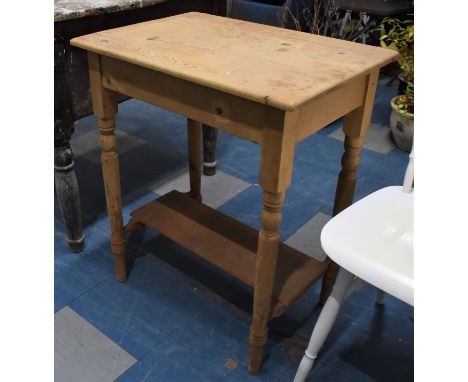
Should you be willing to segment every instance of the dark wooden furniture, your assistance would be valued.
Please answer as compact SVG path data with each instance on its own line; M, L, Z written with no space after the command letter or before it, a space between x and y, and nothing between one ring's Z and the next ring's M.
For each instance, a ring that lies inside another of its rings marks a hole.
M250 333L249 370L257 374L261 367L263 350L267 337L269 319L280 314L328 270L329 261L320 262L281 243L279 232L286 189L291 183L295 144L344 115L345 149L335 197L334 214L338 213L352 203L361 149L369 126L380 67L394 60L398 54L391 50L227 18L192 12L176 16L79 37L70 43L88 51L88 56L94 112L97 116L101 139L103 172L108 212L112 234L111 243L117 279L124 282L127 278L125 232L143 225L151 227L228 272L254 288L254 303ZM172 192L132 212L133 221L123 228L118 154L115 145L115 117L117 110L116 93L126 94L188 117L190 191L187 195ZM201 122L261 145L259 183L263 189L263 208L259 232L202 204L200 191L201 163ZM329 294L334 275L332 268L325 278L324 293Z
M68 242L72 251L81 251L84 247L84 238L82 228L79 189L74 171L73 155L70 145L70 139L74 131L74 121L92 112L86 53L71 46L69 42L71 38L85 34L191 11L196 11L226 15L226 0L116 0L112 6L97 0L93 3L76 0L55 0L54 25L54 84L55 92L54 113L55 117L54 130L54 150L55 186L59 204L66 225ZM207 164L206 174L214 174L215 168L216 130L204 127L204 160ZM127 99L121 96L120 100Z
M356 30L345 38L357 42L359 38L362 43L367 43L368 38L372 37L371 44L378 44L378 36L380 36L380 31L382 20L386 17L409 17L406 15L413 12L413 4L412 0L336 0L335 5L339 10L345 12L342 21L342 25L339 33L336 37L344 38L343 31L347 24L355 25L356 21L351 21L353 12L359 17L358 28ZM355 26L351 29L357 28Z
M365 13L383 17L389 17L399 15L413 11L413 0L335 0L336 6L341 10L351 10L355 12L363 12Z

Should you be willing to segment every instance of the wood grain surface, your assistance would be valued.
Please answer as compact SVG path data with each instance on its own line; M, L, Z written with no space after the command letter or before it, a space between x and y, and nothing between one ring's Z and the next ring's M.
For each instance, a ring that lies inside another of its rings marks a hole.
M195 200L187 194L172 191L156 200L145 205L130 213L133 218L183 246L252 287L255 285L257 249L259 238L258 231ZM320 262L306 255L283 243L278 242L278 265L274 274L274 284L271 295L273 305L268 307L266 316L262 317L262 321L268 320L268 317L276 317L280 315L310 287L321 276L328 266L329 260Z
M395 60L398 54L391 50L300 32L195 12L191 12L166 18L99 32L72 39L70 44L101 54L161 72L284 110L294 110L297 106L345 85L353 79Z

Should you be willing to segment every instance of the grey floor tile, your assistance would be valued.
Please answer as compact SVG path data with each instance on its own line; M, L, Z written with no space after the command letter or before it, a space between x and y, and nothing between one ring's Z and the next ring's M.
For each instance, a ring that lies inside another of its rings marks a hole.
M364 148L383 154L387 154L395 148L395 144L394 144L391 136L391 132L390 128L382 125L381 124L371 123L364 145ZM337 129L328 136L341 141L344 141L344 134L342 129Z
M323 213L319 212L310 220L286 240L285 243L294 248L322 262L327 257L321 246L320 239L320 234L323 227L330 219L330 216Z
M88 160L98 164L101 164L100 156L101 152L99 138L100 134L96 127L96 129L83 134L71 139L71 146L75 156L81 156ZM122 154L146 143L146 141L127 133L123 132L122 130L116 129L117 147L118 153Z
M203 203L213 208L217 208L236 196L239 193L248 188L250 184L238 178L217 170L215 176L206 176L202 175L202 184L201 188ZM183 192L189 191L189 177L188 170L185 170L176 174L169 178L150 187L152 191L160 195L164 195L174 189Z
M135 363L136 359L129 354L75 312L68 306L55 313L55 333L54 346L55 382L94 382L100 382L113 381Z

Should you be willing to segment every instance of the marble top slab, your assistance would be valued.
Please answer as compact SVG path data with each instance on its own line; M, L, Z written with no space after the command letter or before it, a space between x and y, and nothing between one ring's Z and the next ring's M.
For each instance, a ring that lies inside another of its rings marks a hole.
M141 8L152 5L169 1L171 0L54 0L54 21L61 21L102 14L112 13L137 8Z

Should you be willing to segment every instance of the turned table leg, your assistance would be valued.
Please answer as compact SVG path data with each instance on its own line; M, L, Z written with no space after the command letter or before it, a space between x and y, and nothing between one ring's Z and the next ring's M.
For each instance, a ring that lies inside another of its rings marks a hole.
M117 106L116 97L108 90L102 86L100 59L98 55L90 52L88 56L90 75L90 81L94 112L98 120L100 134L100 142L102 150L101 158L107 208L111 230L111 248L114 256L116 277L118 281L126 281L127 277L127 271L125 255L126 242L124 236L121 195L120 175L118 154L116 150L115 123L115 115L117 111Z
M267 340L267 336L268 330L267 325L269 318L271 306L271 299L276 271L277 256L280 239L279 229L282 215L281 210L285 193L281 192L272 193L264 190L263 197L263 202L264 206L261 216L261 222L262 226L259 235L256 264L256 274L254 294L254 307L252 320L252 324L250 330L250 349L249 370L255 374L259 372L261 367L262 362L263 348Z
M60 140L54 142L54 158L55 180L55 188L61 213L64 220L67 233L67 238L70 248L73 252L79 252L83 250L85 240L82 229L80 198L77 180L74 170L73 154L68 140Z
M201 188L201 136L202 130L201 123L188 118L187 123L188 141L189 163L190 194L190 196L198 201L202 201Z
M119 161L116 149L116 140L114 132L115 128L115 119L111 118L107 119L99 118L99 130L101 134L100 140L102 151L101 158L106 198L107 208L111 230L111 248L114 256L116 277L118 281L126 281L127 275L125 256L125 250L126 244L124 236L124 232L122 212Z
M345 134L344 147L344 151L341 162L342 169L339 174L336 190L333 211L333 217L352 204L357 178L357 170L359 166L361 150L368 130L370 125L373 105L378 81L379 71L377 68L369 74L364 102L360 107L347 114L344 119L343 130ZM323 278L320 297L320 301L323 305L330 294L339 269L337 263L331 262L329 267Z
M296 114L287 112L282 130L265 128L263 130L262 149L259 182L263 189L263 210L261 216L261 229L259 233L256 261L254 292L254 302L249 340L250 344L249 365L249 371L253 374L257 374L260 370L262 365L263 349L267 341L268 330L267 325L270 317L272 294L275 280L277 259L280 236L279 230L282 216L281 211L285 196L285 192L291 181L295 142L295 136L294 132Z
M74 115L68 76L69 70L64 41L58 33L54 32L54 154L55 186L59 207L66 226L67 238L70 248L74 252L79 252L83 250L85 241L82 229L80 198L77 180L74 170L73 154L70 145L70 138L74 131Z
M217 129L214 128L207 125L203 124L203 173L208 176L215 175L217 162L216 157Z
M364 140L363 138L359 137L355 138L345 135L344 146L345 150L341 160L342 168L339 175L336 190L333 212L333 216L334 216L352 204L357 178L356 174L360 161L360 154ZM337 264L332 261L322 281L322 286L320 298L320 302L324 304L332 290L339 268Z

